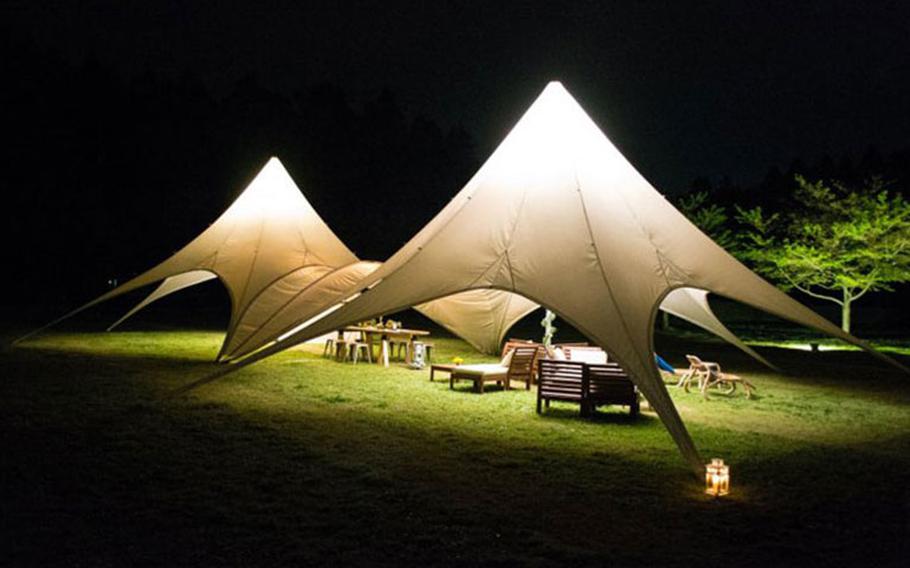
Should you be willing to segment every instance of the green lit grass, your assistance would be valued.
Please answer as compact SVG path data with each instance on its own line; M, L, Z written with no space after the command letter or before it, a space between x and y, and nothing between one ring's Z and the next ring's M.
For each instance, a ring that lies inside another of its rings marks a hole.
M812 350L812 344L815 343L820 351L862 351L859 347L834 340L835 339L813 339L812 341L798 340L760 340L750 341L750 344L755 346L774 347L807 351ZM910 355L910 349L905 342L891 342L883 340L872 342L876 349L886 353L904 355Z
M490 564L791 565L817 562L821 554L841 565L897 564L906 550L910 453L910 381L857 352L764 351L792 375L772 374L725 346L660 337L659 351L680 366L684 352L696 352L750 378L759 389L756 399L713 397L670 391L705 459L719 455L732 464L734 494L721 502L706 498L659 421L647 408L638 421L616 408L590 421L578 419L576 406L557 405L543 418L534 413L534 393L517 390L471 394L466 383L451 392L446 382L429 383L427 371L336 363L319 357L320 347L297 348L176 398L166 396L174 389L211 372L221 333L179 332L49 335L2 354L0 413L5 458L0 466L6 562L25 564L223 563L232 564ZM436 338L437 361L459 355L469 362L486 360L455 339Z

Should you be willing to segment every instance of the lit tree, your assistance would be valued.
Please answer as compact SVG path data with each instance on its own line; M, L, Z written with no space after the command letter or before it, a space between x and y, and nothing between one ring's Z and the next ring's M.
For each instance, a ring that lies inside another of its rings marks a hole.
M839 182L809 181L797 175L796 206L791 212L767 214L759 207L748 209L737 208L739 221L745 228L740 237L739 257L748 262L760 273L781 284L784 289L796 289L810 296L841 305L841 328L850 332L852 304L870 291L892 290L892 284L910 281L910 205L899 192L892 192L880 178L869 179L862 188L851 188Z

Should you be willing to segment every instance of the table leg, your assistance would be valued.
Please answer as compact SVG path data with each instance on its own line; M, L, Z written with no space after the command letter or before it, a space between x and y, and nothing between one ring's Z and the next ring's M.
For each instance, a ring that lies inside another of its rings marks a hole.
M383 337L382 341L380 363L385 367L389 367L389 343L387 339Z

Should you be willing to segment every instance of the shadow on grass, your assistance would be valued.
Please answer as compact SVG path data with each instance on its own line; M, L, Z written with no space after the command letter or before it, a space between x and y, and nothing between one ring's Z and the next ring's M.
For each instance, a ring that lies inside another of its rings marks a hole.
M546 420L574 420L584 424L617 426L644 427L653 426L659 419L649 412L643 412L633 417L627 410L615 409L605 410L601 408L586 417L581 415L577 405L573 408L567 405L557 406L553 404L549 409L543 408L539 418Z

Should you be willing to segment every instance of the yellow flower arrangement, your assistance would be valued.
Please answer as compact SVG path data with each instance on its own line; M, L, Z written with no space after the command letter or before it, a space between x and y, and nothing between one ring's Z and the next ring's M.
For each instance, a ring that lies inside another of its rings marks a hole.
M459 365L463 363L464 362L463 358L459 357L454 357L452 360L455 365Z

